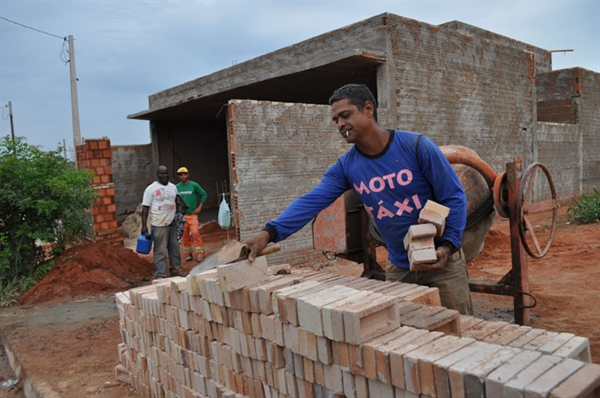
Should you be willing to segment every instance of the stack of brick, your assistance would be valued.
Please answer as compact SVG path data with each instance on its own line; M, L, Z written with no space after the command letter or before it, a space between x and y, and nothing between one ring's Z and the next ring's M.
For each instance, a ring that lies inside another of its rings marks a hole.
M432 201L428 200L419 214L418 220L418 224L411 226L406 234L403 242L405 248L408 252L408 257L411 271L415 265L438 262L434 242L434 238L441 238L445 228L445 222L450 210L449 208Z
M114 183L113 182L112 155L111 144L109 139L105 137L101 139L87 139L84 144L77 147L77 160L79 168L90 170L94 175L92 183L98 195L98 199L91 209L93 222L93 226L96 236L96 242L105 241L114 246L119 246L123 244L123 233L122 228L117 226Z
M287 275L275 275L241 289L223 292L216 269L199 275L169 279L116 295L123 341L119 346L120 363L115 370L119 379L131 383L144 397L333 397L502 396L585 396L600 384L600 366L589 363L589 342L584 338L562 333L552 333L500 322L489 322L470 317L460 317L456 312L440 307L438 290L411 285L307 271L295 270Z

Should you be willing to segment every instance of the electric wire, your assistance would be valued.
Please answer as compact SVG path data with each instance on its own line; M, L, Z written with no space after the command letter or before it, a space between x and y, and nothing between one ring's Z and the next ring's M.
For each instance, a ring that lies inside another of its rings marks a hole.
M46 32L23 24L17 22L4 17L0 16L0 19L2 19L6 21L23 27L29 29L54 37L64 40L66 40L66 37L62 36L55 35L51 33Z

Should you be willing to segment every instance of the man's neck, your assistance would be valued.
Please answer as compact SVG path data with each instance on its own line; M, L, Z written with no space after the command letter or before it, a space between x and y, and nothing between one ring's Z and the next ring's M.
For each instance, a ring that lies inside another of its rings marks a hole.
M368 155L377 155L381 153L386 147L390 139L390 134L388 130L383 129L376 125L376 128L371 131L361 142L357 142L356 144L360 151Z

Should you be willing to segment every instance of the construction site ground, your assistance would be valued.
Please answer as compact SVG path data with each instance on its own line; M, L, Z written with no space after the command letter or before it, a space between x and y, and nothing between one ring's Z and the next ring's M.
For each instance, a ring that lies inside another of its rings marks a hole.
M152 282L153 266L151 255L138 255L130 248L112 248L100 243L74 246L56 260L52 273L19 299L19 304L0 310L0 334L5 350L0 353L0 398L26 397L35 391L44 397L77 398L91 396L118 398L138 395L128 385L117 381L114 370L118 362L117 346L121 341L118 312L115 304L114 293ZM530 277L530 290L537 300L537 306L531 310L531 326L557 332L568 332L589 338L593 362L600 363L600 262L600 222L581 226L567 222L564 205L560 210L556 232L549 253L541 259L527 258ZM486 239L483 251L468 265L471 279L498 282L511 268L510 231L508 220L498 217ZM513 322L513 301L511 297L477 293L473 295L476 317ZM215 222L207 222L202 229L207 255L217 251L228 238L227 231L222 231ZM321 271L359 276L364 266L342 260L329 261L324 260ZM529 216L537 235L542 242L550 224L551 212ZM21 377L17 378L9 365L8 356L14 357L14 364L21 367ZM378 247L378 261L385 262L385 249ZM183 262L183 270L190 271L195 262Z

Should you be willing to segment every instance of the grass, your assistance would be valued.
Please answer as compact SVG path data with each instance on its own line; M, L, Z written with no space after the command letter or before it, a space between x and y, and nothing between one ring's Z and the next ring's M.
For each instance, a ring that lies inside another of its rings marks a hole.
M572 222L579 224L586 224L596 222L600 222L600 191L595 188L593 189L594 195L584 195L580 198L574 201L574 202L567 210L567 215Z

